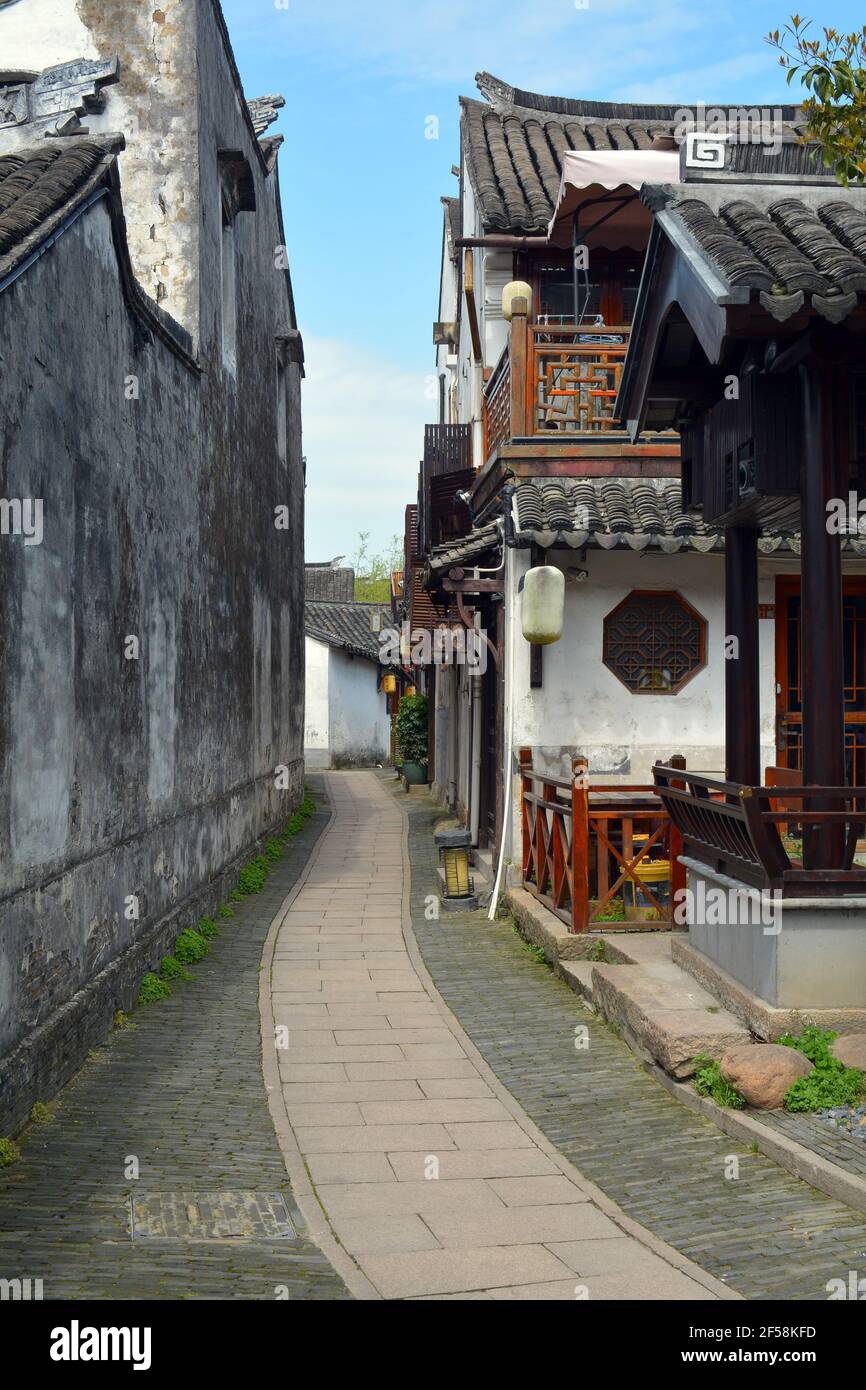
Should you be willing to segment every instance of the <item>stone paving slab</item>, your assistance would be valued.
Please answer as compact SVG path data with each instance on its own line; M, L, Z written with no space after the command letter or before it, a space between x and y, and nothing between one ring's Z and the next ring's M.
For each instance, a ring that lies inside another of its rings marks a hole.
M700 1297L726 1296L726 1291L674 1256L668 1264L663 1246L616 1222L615 1209L603 1211L567 1163L559 1160L469 1046L398 930L410 888L402 813L375 773L328 773L326 786L336 815L293 899L275 927L269 985L273 1018L288 1025L288 1044L266 1068L278 1082L278 1131L283 1114L334 1235L383 1298L458 1296L492 1298L508 1287L517 1298L566 1287L574 1299L577 1276L550 1248L551 1242L595 1244L606 1278L628 1284L617 1258L605 1265L603 1246L624 1241L645 1255L651 1243L671 1287L692 1287ZM354 945L337 943L340 955L330 956L320 943L338 918L345 943L381 938L385 914L392 926L377 950L353 958ZM639 1297L653 1297L642 1272Z
M431 830L443 812L422 791L407 799L395 798L410 822L413 928L435 985L489 1065L551 1143L630 1216L749 1299L826 1300L828 1281L862 1269L866 1250L866 1220L861 1213L817 1191L679 1103L645 1071L627 1044L545 965L538 965L509 921L489 923L485 913L454 914L433 923L425 916L426 896L436 891L437 859ZM627 1264L597 1275L592 1297L625 1297L613 1274L631 1275ZM634 944L653 943L644 956L650 962L660 950L653 936L611 936L607 939L631 955ZM802 1142L798 1116L777 1116L780 1126ZM738 1161L738 1179L725 1178L731 1157ZM578 1026L589 1046L574 1047ZM638 1291L644 1284L637 1264L633 1270ZM603 1243L613 1261L616 1241ZM401 1155L409 1170L418 1156ZM856 1142L841 1136L838 1144Z

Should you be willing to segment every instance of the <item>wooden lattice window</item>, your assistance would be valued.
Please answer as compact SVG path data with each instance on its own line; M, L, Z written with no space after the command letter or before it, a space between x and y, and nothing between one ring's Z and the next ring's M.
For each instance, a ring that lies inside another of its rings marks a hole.
M631 692L643 694L675 694L706 663L706 621L675 591L646 591L634 590L604 619L603 662Z

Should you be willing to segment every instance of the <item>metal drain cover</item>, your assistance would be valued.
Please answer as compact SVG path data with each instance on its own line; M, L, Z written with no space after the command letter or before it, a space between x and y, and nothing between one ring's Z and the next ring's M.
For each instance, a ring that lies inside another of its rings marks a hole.
M131 1200L131 1232L133 1240L204 1241L293 1239L296 1234L281 1194L243 1191L183 1192L133 1196Z

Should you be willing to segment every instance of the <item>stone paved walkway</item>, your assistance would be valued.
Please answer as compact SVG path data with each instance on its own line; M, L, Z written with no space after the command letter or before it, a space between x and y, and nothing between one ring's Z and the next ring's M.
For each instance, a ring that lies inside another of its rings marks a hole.
M433 824L443 812L419 789L408 798L383 781L394 801L409 815L413 927L435 984L493 1070L550 1141L634 1218L747 1298L826 1300L828 1280L866 1272L866 1217L808 1186L671 1098L644 1070L627 1045L543 964L538 964L509 923L489 923L484 913L425 920L425 896L436 889ZM589 1028L589 1048L574 1052L574 1026ZM729 1156L739 1159L739 1177L733 1181L725 1177Z
M408 898L403 815L383 782L372 772L327 775L335 820L315 851L309 871L274 933L269 1017L265 1009L265 1044L274 1025L279 1082L270 1103L285 1105L287 1145L297 1144L331 1228L376 1292L386 1298L478 1297L502 1299L711 1298L730 1296L727 1290L629 1221L561 1157L496 1080L440 999L410 938L406 944L401 928ZM511 1031L508 994L499 994L500 1026Z
M308 1238L284 1239L265 1222L274 1205L299 1224L283 1159L275 1136L261 1074L261 1029L258 1005L261 953L272 919L304 865L329 816L322 810L310 819L271 874L262 893L247 899L221 927L207 958L192 969L193 979L174 990L171 998L134 1013L134 1028L116 1032L59 1096L53 1123L24 1135L22 1162L0 1172L0 1278L43 1278L45 1299L344 1299L348 1292L318 1248ZM239 1220L254 1233L246 1239L202 1238L203 1229L187 1229L185 1193L210 1194L203 1213L222 1223L216 1230L235 1230ZM141 1239L130 1240L130 1199L134 1196ZM128 1181L123 1170L133 1154L141 1164L139 1181Z

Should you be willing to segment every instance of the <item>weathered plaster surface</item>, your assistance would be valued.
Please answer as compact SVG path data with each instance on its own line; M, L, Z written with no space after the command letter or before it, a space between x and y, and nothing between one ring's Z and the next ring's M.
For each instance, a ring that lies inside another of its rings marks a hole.
M290 359L284 374L288 421L285 459L277 445L276 341L293 330L285 273L274 268L274 249L281 241L275 177L264 174L231 77L210 1L197 5L190 52L212 75L196 116L190 155L208 195L194 239L201 248L202 373L197 372L131 310L122 288L107 201L97 202L0 297L0 496L44 499L44 542L26 548L18 536L0 538L0 845L0 1032L0 1133L58 1087L109 1025L114 1010L132 1005L142 972L157 963L181 928L213 908L227 890L225 877L297 804L303 785L303 498L299 363ZM238 361L236 378L221 366L218 151L242 150L253 174L257 210L238 217ZM288 529L275 529L275 507L288 507ZM289 789L278 789L275 768L289 767ZM111 14L147 9L122 1ZM79 7L96 26L99 7ZM144 31L130 28L130 55ZM138 655L127 658L129 636L139 643Z

